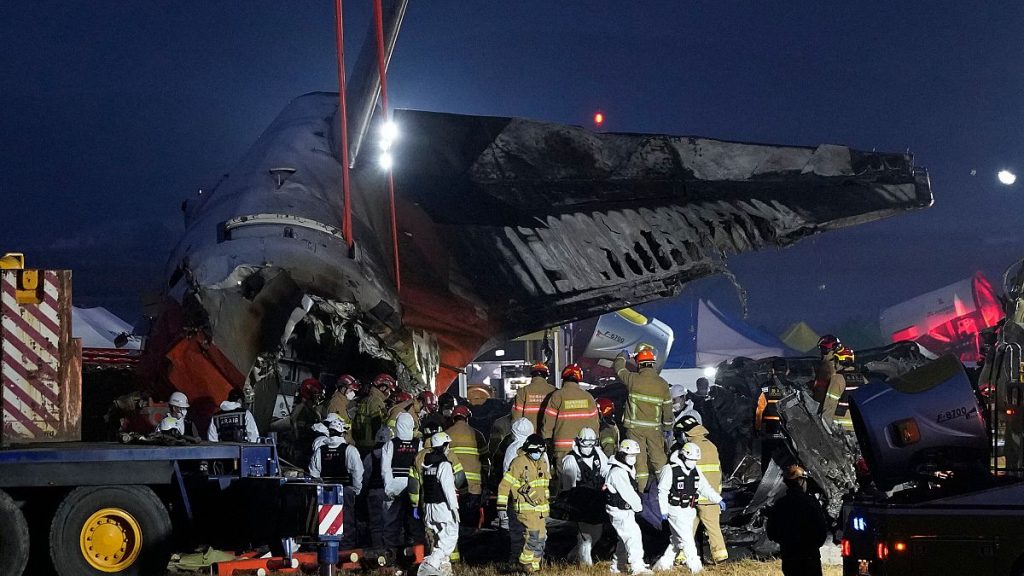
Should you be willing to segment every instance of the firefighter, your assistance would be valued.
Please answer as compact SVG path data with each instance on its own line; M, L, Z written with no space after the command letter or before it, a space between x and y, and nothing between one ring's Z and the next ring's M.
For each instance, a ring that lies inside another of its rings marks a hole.
M549 483L551 472L545 454L545 439L537 434L532 434L526 440L518 456L512 461L499 486L497 498L497 509L506 512L511 508L510 523L510 531L522 534L525 542L519 550L518 562L524 572L531 573L539 571L541 561L544 555L546 540L546 531L545 520L549 514ZM513 547L512 554L518 549Z
M755 409L755 431L760 438L761 446L761 465L762 473L766 470L774 452L778 449L785 446L784 438L782 434L778 404L784 393L792 387L792 383L787 379L789 373L787 361L783 358L774 358L772 362L768 379L764 384Z
M456 548L459 534L459 510L453 464L448 460L451 439L446 433L440 432L430 438L431 448L424 459L422 471L422 484L418 487L419 494L418 501L422 503L422 517L431 547L430 554L425 557L418 573L424 575L452 575L452 569L450 557ZM415 508L413 514L416 519L420 517L419 508Z
M819 403L818 414L825 423L831 427L836 415L839 402L845 391L846 383L844 377L836 372L837 364L836 355L846 349L835 335L827 334L819 338L818 345L820 356L820 361L816 371L812 394L813 399Z
M225 441L230 442L257 442L259 438L259 432L252 413L241 405L244 398L243 392L238 389L232 389L229 393L227 399L220 404L220 410L212 417L206 439L211 442Z
M552 393L548 400L543 419L543 437L551 439L556 464L560 465L561 460L573 447L577 435L581 429L589 427L594 430L600 428L596 402L591 394L580 388L579 384L583 379L582 369L576 364L570 364L561 373L561 387Z
M607 496L605 508L617 536L617 545L612 560L611 571L614 573L623 572L627 563L632 574L650 574L651 572L643 562L643 550L642 535L635 516L643 510L636 474L636 465L641 449L637 441L630 439L622 440L615 456L610 459L608 471L605 481Z
M687 442L677 451L673 451L668 464L659 474L658 489L659 504L663 519L668 521L671 532L671 544L655 566L655 570L667 570L672 568L674 564L685 563L691 573L699 573L702 569L700 557L691 528L696 520L698 500L706 500L722 510L726 508L719 492L712 487L705 476L699 469L702 452L698 444Z
M435 438L440 438L439 434L443 434L449 444L451 440L439 425L431 424L422 428L423 435L426 439L423 444L423 449L417 454L412 467L409 472L408 492L413 509L419 508L423 476L425 472L426 460L433 450L433 443ZM446 459L451 464L455 486L459 490L465 489L468 484L463 467L457 455L453 453L449 448L446 452ZM456 544L449 553L449 563L459 561L460 555Z
M188 415L188 409L190 406L187 396L183 393L177 391L172 393L168 401L168 412L167 416L174 419L175 426L180 436L186 436L199 437L198 431L196 425ZM160 424L155 428L160 432Z
M352 403L360 391L362 387L358 380L354 377L347 374L339 376L335 390L328 403L326 410L328 414L333 413L351 422L354 415L351 411L354 407Z
M720 493L722 488L722 473L718 450L714 443L708 438L710 432L692 416L680 421L679 429L683 434L686 442L694 443L700 449L702 457L696 467L715 492ZM728 552L720 524L721 509L716 502L703 496L698 499L696 510L696 517L692 524L692 531L695 538L699 526L703 525L709 541L712 562L719 563L728 559Z
M820 548L826 540L828 525L825 515L818 501L807 492L808 477L806 471L798 465L792 465L785 472L786 493L770 510L767 517L766 530L767 537L780 545L780 556L782 560L782 571L785 576L822 576Z
M855 355L853 350L845 346L833 353L833 360L836 371L836 375L842 378L844 383L843 390L837 403L835 415L835 423L839 425L840 429L847 434L855 435L852 417L849 406L851 396L859 387L866 384L867 380L864 374L858 371L854 364Z
M535 430L540 430L543 410L546 400L557 389L548 382L549 370L546 364L539 362L533 365L530 370L531 382L518 390L515 397L512 410L512 421L522 417L529 419Z
M411 414L403 413L398 415L396 426L397 435L384 445L381 452L381 467L384 490L383 507L384 511L383 534L384 546L395 548L405 545L409 534L403 535L404 523L410 512L410 503L408 490L410 471L421 448L421 442L414 438L415 429Z
M600 540L604 519L599 513L595 515L590 513L600 508L595 505L603 499L602 489L608 466L607 456L597 447L598 435L592 428L583 428L577 435L572 451L562 459L560 481L561 489L570 504L570 508L574 513L587 515L577 522L577 544L570 556L578 559L581 564L588 566L593 564L591 552L594 542Z
M402 413L407 413L412 416L414 423L414 428L419 428L419 407L417 399L407 392L403 391L396 391L390 399L391 405L389 409L387 424L394 433L398 415Z
M327 483L339 484L343 486L343 510L356 511L356 499L362 492L364 473L362 460L356 447L347 443L346 438L350 428L347 422L339 419L331 421L328 427L331 436L317 438L314 442L308 469L311 477L320 479ZM344 513L343 518L343 533L340 545L342 549L355 547L358 528L356 513Z
M422 422L424 418L439 412L438 408L439 406L437 397L432 391L424 390L418 395L417 399L419 408L418 414L418 419Z
M600 421L600 426L599 435L602 452L609 458L615 455L621 440L619 428L614 418L615 408L614 404L610 399L604 398L598 398L597 403Z
M453 423L446 431L451 438L451 452L456 455L464 470L468 486L466 492L459 494L462 498L461 508L464 512L463 518L470 526L479 526L479 515L483 504L482 495L483 462L481 456L481 448L486 448L486 442L480 433L469 425L468 421L472 415L470 410L465 406L460 405L454 408L452 412Z
M385 522L386 518L385 513L387 504L385 488L386 484L382 468L382 458L384 447L391 443L392 438L389 427L383 426L377 431L375 448L363 458L364 474L364 482L368 512L370 541L373 547L379 548L385 545L384 538ZM350 443L348 437L345 442Z
M372 449L376 432L380 426L385 424L387 415L386 401L397 388L397 383L391 375L384 373L377 375L373 380L368 395L359 401L355 411L353 422L355 445L362 450Z
M636 440L642 450L637 465L637 480L641 490L645 489L652 473L656 475L667 462L665 447L666 436L671 433L673 421L672 402L668 383L658 375L655 369L656 357L652 349L644 348L637 353L635 359L639 370L636 374L626 369L626 350L619 354L614 361L614 367L618 377L625 385L628 391L628 398L623 421L627 438Z

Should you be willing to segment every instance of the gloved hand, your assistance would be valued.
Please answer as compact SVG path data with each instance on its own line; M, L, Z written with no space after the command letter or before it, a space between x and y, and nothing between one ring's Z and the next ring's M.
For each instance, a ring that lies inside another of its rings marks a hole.
M721 500L718 504L722 512L726 511L727 507L726 501L725 500Z
M419 520L421 519L421 516L420 511L418 507L414 507L413 510L412 514L414 519Z
M631 355L629 350L628 348L624 348L620 350L620 355L621 355L627 360L629 360Z
M509 528L509 520L507 512L503 510L498 512L499 525L501 529L508 530Z

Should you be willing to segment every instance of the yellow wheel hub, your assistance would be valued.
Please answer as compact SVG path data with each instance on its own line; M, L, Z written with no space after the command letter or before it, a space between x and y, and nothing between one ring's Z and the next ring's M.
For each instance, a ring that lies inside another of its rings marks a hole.
M116 508L104 508L91 515L83 525L80 536L80 545L83 556L92 567L102 572L113 573L128 569L136 560L141 550L142 542L142 531L136 519L127 511Z

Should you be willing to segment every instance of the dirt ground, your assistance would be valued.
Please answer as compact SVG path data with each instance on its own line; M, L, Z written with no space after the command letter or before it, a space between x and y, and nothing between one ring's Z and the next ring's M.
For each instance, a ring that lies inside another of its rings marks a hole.
M714 566L706 566L702 573L711 576L782 576L780 561L764 562L748 560L734 562L728 562ZM609 563L604 562L589 568L584 568L576 565L558 564L548 566L539 573L543 576L604 576L609 574ZM456 576L504 576L497 569L475 566L455 569ZM823 576L842 576L841 566L823 566ZM686 568L678 568L671 571L657 572L666 576L683 576L691 574Z

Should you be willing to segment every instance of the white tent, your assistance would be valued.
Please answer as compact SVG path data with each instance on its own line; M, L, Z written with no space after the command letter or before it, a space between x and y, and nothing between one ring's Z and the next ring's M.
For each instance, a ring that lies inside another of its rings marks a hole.
M83 348L104 349L140 350L140 340L134 336L127 339L127 343L119 347L114 342L120 334L132 335L133 327L103 307L87 308L72 307L72 329L73 337L82 339Z

